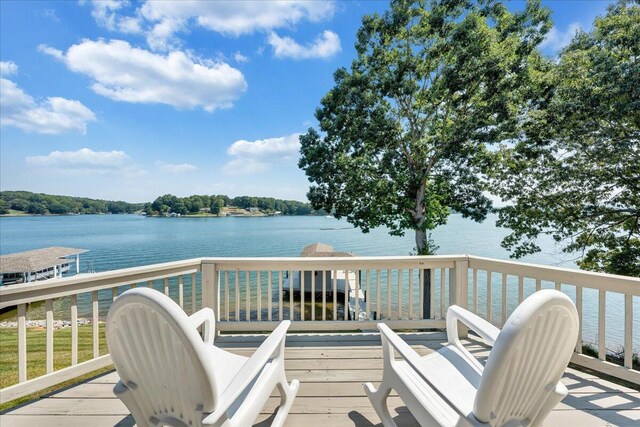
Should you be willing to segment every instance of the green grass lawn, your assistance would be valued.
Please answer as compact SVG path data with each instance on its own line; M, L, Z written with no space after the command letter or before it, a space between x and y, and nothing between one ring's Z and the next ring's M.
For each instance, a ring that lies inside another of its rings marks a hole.
M16 328L0 328L0 389L18 383L18 336ZM28 328L27 333L27 380L46 374L46 332L44 328ZM62 369L71 365L71 327L54 330L54 370ZM93 357L92 325L78 326L78 363L89 360ZM100 356L107 353L104 325L99 324L99 344ZM35 396L28 396L19 400L0 406L0 410L13 406ZM74 379L71 383L79 381ZM44 394L42 390L38 395Z

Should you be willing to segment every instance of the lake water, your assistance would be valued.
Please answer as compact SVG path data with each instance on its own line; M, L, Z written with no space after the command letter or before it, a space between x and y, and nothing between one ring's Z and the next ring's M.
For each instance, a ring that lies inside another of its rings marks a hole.
M403 237L390 236L385 228L376 229L365 235L345 221L322 217L289 217L151 218L135 215L81 215L83 216L0 217L0 253L5 254L51 246L61 246L89 249L88 253L81 255L81 271L85 272L91 267L95 272L200 257L298 256L304 246L316 242L331 244L336 250L351 252L357 255L409 255L415 246L413 234L409 233ZM496 216L491 216L483 223L479 224L453 214L447 223L432 232L440 254L459 254L464 253L501 259L509 259L509 253L500 246L500 241L509 231L495 227ZM623 341L623 297L611 293L607 300L607 346L614 349ZM570 255L562 254L551 239L541 242L542 252L526 257L522 261L576 269ZM597 292L584 292L584 339L590 341L597 340ZM634 347L640 347L640 299L634 298ZM486 277L479 273L479 299L483 302ZM494 291L494 300L499 314L499 291ZM516 305L511 292L509 306ZM500 280L494 276L494 283ZM529 291L532 284L526 284Z

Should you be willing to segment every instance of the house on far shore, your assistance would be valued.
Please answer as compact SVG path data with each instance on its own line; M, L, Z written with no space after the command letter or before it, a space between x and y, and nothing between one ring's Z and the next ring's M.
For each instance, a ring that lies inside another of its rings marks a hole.
M245 210L253 214L254 213L260 213L260 209L257 207L249 207L245 209Z
M0 256L0 285L7 285L24 283L55 278L62 278L64 273L71 271L71 265L75 262L75 272L79 274L79 255L88 251L87 249L70 248L60 247L49 247L40 249Z

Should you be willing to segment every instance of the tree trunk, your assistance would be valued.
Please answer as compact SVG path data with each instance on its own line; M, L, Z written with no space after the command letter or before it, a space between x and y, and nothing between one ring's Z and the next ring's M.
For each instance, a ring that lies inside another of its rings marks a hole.
M430 269L425 269L420 271L423 276L423 319L431 319L431 314L430 310L431 306L431 278ZM427 232L420 230L415 230L415 235L417 255L430 255L430 249L428 243Z
M415 238L417 254L420 255L430 255L427 251L428 246L427 245L427 234L425 231L419 230L415 230Z

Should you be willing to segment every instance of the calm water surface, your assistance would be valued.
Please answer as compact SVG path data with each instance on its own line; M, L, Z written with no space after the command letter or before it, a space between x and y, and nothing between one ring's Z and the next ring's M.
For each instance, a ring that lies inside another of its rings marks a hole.
M63 246L89 249L88 253L81 255L81 271L86 272L90 267L97 272L123 268L200 257L298 256L304 246L316 242L330 243L336 250L352 252L357 255L409 255L415 246L413 234L409 233L403 237L390 236L386 229L380 228L364 234L346 222L324 217L280 217L166 218L148 218L136 215L84 215L49 217L4 217L0 219L0 253L5 254L51 246ZM433 231L433 238L439 247L438 254L457 254L464 253L501 259L509 259L509 253L500 246L500 241L509 231L495 227L495 216L491 216L483 223L479 224L456 215L451 215L447 224ZM609 293L607 300L607 346L614 349L622 342L623 320L623 296ZM555 266L577 268L570 255L562 254L552 240L541 241L542 252L523 259L523 261ZM597 292L584 291L584 339L591 341L597 341ZM634 347L640 348L640 300L634 298ZM486 304L486 277L479 273L479 291L480 309ZM499 277L494 276L494 313L499 314ZM510 291L508 298L510 307L515 306L517 295ZM533 292L533 283L525 283L525 292ZM543 287L554 287L549 283ZM566 289L571 294L571 286Z

